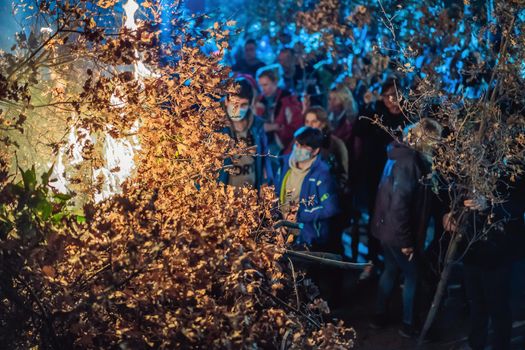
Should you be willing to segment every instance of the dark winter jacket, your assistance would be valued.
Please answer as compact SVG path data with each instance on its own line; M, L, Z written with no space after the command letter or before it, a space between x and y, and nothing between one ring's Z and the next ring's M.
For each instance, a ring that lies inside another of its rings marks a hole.
M509 187L502 185L498 192L506 199L505 202L483 212L473 211L467 216L466 227L464 234L465 238L460 247L459 251L465 254L463 260L465 264L473 265L485 268L497 267L510 262L516 259L521 259L525 258L525 226L524 222L525 202L525 178L522 177L515 182L505 181L511 185ZM487 223L489 213L493 214L491 221L493 225ZM484 232L483 228L490 225L490 229ZM475 242L471 244L473 237L477 238Z
M349 150L351 159L358 158L355 166L350 165L351 173L358 179L353 180L355 187L365 187L368 193L374 195L381 177L382 171L387 160L387 146L394 140L390 134L380 127L374 124L368 118L361 118L354 124L352 134L362 142L360 150L355 151L357 145L353 144ZM384 125L391 130L397 130L399 127L404 128L404 115L392 115L381 102L375 107L365 111L363 115L373 118L376 114L381 117ZM354 157L353 153L358 153ZM369 199L373 201L374 197Z
M302 184L300 195L299 197L300 203L297 215L297 222L302 224L300 235L297 243L304 243L308 245L322 245L327 243L331 234L336 234L331 229L334 217L339 213L338 203L337 188L335 181L330 173L328 165L319 157L313 163ZM289 163L290 154L280 158L280 168L276 176L275 190L282 202L282 194L284 197L284 181L290 170Z
M273 174L269 158L268 157L268 148L267 137L263 127L264 121L260 118L256 116L253 116L253 121L249 129L255 145L256 147L255 167L256 177L256 188L259 189L263 183L273 184ZM223 169L219 175L219 181L228 184L229 176L228 172ZM235 134L232 129L232 127L225 127L221 132L229 135L230 137L235 138ZM232 164L231 158L227 158L224 162L224 166L228 166Z
M429 171L429 167L418 152L401 143L393 142L388 147L387 153L388 157L378 189L375 204L375 208L371 228L372 234L385 244L395 247L402 248L412 247L422 250L431 204L429 189L421 182Z

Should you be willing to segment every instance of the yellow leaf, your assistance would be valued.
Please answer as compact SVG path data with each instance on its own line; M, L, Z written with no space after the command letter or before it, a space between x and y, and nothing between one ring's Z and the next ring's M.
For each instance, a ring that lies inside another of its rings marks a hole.
M91 17L88 24L88 28L92 29L92 28L96 27L96 21L92 18Z
M105 9L115 5L115 2L116 4L117 0L99 0L97 3L98 6Z
M56 272L54 268L52 266L46 265L42 267L42 272L43 272L45 276L53 278L56 276Z

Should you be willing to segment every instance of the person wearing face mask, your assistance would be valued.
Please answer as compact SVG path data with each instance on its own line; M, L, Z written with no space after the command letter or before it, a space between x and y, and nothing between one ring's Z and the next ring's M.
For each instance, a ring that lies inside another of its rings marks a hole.
M221 131L232 137L236 142L243 141L247 147L247 152L252 154L244 154L225 159L224 168L219 175L219 181L229 185L237 187L248 186L258 189L265 183L271 183L273 178L270 163L268 159L268 148L266 135L263 127L264 123L262 119L254 115L252 111L252 107L254 92L253 86L246 79L239 79L237 82L240 89L238 94L227 96L225 100L225 108L229 123L230 124Z
M334 219L339 212L339 203L337 193L337 186L328 166L319 155L323 140L322 131L305 126L296 131L292 153L281 158L281 166L276 175L275 189L278 196L282 214L286 218L290 219L289 214L294 207L298 207L295 219L302 227L294 243L308 246L318 250L325 250L330 241Z

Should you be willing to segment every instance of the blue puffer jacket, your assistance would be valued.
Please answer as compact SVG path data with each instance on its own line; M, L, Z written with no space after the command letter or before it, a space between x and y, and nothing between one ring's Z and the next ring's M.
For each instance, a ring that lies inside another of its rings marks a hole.
M297 243L304 243L308 245L323 245L329 242L330 234L336 234L331 229L335 215L339 213L339 204L337 196L337 187L335 181L330 173L329 167L319 156L313 163L302 184L300 195L299 199L300 203L297 215L297 222L303 225L301 230ZM281 156L279 170L275 177L275 190L280 199L281 204L284 198L284 180L290 170L289 163L289 159L291 155Z
M268 146L267 137L263 127L264 121L259 117L253 116L254 119L249 130L253 138L254 143L256 147L256 152L258 156L255 157L256 187L258 190L263 183L273 184L273 174L269 158L266 156L268 153ZM226 170L221 170L219 176L219 181L228 185L229 179L229 174ZM222 133L227 134L231 137L236 138L231 127L226 127L221 130ZM224 162L224 166L232 165L232 160L228 157ZM264 175L264 170L266 170L266 178Z

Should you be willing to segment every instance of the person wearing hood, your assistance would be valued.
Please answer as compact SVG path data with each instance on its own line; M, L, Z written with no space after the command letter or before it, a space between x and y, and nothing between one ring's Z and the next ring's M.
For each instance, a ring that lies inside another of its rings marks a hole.
M386 325L387 315L387 302L391 295L399 272L403 273L404 277L403 300L403 325L399 332L402 337L412 337L417 334L414 322L414 311L416 290L419 278L418 268L424 246L426 232L432 201L429 187L422 182L431 172L432 152L434 146L440 138L443 129L439 123L429 118L423 118L408 130L404 138L406 143L392 142L389 146L387 152L388 158L383 171L376 196L374 212L371 221L371 232L381 243L383 249L385 267L379 281L376 309L376 314L371 324L371 328L381 328Z
M252 107L254 96L254 87L245 79L238 79L237 81L240 89L238 94L226 96L225 105L229 125L221 131L233 138L236 142L243 141L252 154L245 154L227 158L224 163L224 167L219 174L219 181L229 185L237 187L248 186L258 189L265 183L272 183L273 179L272 169L268 157L268 145L267 138L264 128L264 121L252 113Z
M323 141L323 135L320 130L305 126L296 131L292 153L281 158L281 165L276 175L275 189L278 196L282 214L286 219L293 210L297 206L296 221L302 227L294 243L301 244L321 250L325 249L330 241L331 228L333 224L333 220L339 212L339 204L337 194L337 185L330 172L329 166L319 156Z

